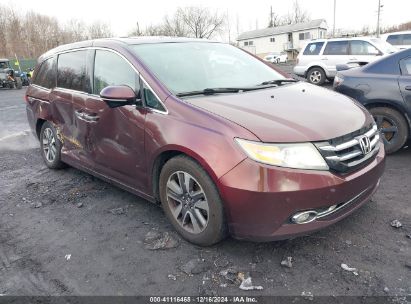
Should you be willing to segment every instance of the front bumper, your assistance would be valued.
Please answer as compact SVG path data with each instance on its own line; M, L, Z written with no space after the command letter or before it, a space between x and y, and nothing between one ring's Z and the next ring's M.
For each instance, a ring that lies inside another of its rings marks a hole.
M300 235L305 235L333 224L344 218L368 201L378 187L385 165L385 153L382 146L379 152L373 161L358 171L345 175L338 175L328 171L322 171L300 170L261 165L249 159L245 160L230 171L219 180L219 188L224 201L231 234L236 238L266 241L291 238ZM326 208L334 205L343 206L336 211L305 224L293 224L290 219L295 213L308 210Z

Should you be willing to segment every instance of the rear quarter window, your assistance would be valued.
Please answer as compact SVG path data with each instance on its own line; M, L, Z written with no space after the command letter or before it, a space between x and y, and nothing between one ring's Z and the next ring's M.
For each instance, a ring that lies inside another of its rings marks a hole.
M392 45L401 45L401 35L389 35L387 39L387 42L391 44Z
M315 43L309 43L306 47L303 53L303 55L319 55L320 52L324 44L324 42L317 42Z
M411 34L404 34L403 37L403 45L411 45Z
M50 58L42 62L37 73L36 72L35 77L33 81L33 84L49 89L53 88L55 87L56 77L54 63L54 58Z
M58 59L57 86L63 88L70 89L78 91L86 91L86 82L87 78L86 65L87 51L86 50L82 51L75 51L67 53L59 54Z

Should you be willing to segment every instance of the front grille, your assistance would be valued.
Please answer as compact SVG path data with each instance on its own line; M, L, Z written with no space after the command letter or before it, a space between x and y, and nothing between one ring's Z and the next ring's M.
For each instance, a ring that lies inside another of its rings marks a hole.
M331 170L343 173L349 173L367 164L374 159L380 148L380 135L376 123L366 128L365 128L341 137L333 139L327 142L316 143L316 145L322 155L326 161Z

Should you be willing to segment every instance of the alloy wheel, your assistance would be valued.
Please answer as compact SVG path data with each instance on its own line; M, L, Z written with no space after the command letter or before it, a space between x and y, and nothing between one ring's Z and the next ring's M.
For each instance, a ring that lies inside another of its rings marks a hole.
M317 70L313 71L310 75L310 81L313 83L319 83L321 80L321 73L318 71Z
M167 190L166 188L167 201L170 207L171 212L173 216L182 228L191 233L198 234L204 231L207 226L209 219L209 206L206 195L201 186L195 178L188 173L183 171L177 171L170 176L167 182Z
M42 144L43 144L43 150L46 160L51 163L55 160L57 154L57 150L56 141L53 131L49 128L44 129Z
M394 122L395 121L393 121L387 117L380 115L375 115L374 118L377 124L377 126L379 130L383 136L382 136L384 143L384 144L388 144L397 136L398 132L398 128Z

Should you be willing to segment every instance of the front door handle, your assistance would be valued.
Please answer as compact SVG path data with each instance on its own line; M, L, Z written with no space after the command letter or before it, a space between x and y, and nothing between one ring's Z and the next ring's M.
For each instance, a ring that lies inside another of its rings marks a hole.
M93 115L85 113L86 112L79 111L75 111L75 114L78 119L88 122L95 122L99 119L97 115Z
M406 85L405 90L411 91L411 86L407 86Z
M83 115L83 119L89 122L94 122L98 121L99 117L97 115L87 114L83 112L82 115L83 113L82 117Z

